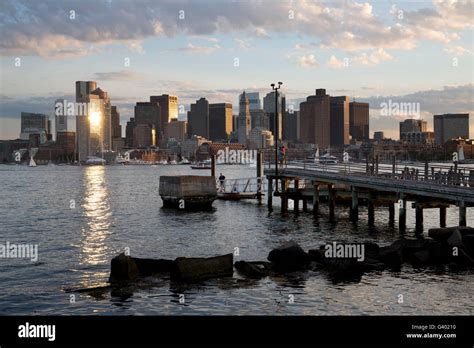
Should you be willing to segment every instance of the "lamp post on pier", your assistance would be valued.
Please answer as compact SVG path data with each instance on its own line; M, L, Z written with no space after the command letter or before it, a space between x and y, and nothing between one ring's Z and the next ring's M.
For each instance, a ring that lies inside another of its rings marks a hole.
M274 141L275 155L274 153L275 159L275 172L276 192L278 192L278 146L279 132L278 111L278 91L283 83L282 82L278 82L278 88L275 83L271 84L272 89L275 93L275 100L274 121Z

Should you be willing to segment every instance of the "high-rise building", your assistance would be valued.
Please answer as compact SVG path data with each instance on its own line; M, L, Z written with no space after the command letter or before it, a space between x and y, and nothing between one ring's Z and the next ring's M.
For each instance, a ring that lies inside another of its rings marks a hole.
M375 131L374 134L374 141L383 141L385 139L384 132L382 131Z
M127 147L132 148L134 144L133 135L133 131L136 125L136 123L134 118L130 118L126 125L126 133L125 146Z
M111 106L111 113L112 133L112 138L117 138L122 137L122 128L120 124L120 114L118 111L116 106Z
M269 128L271 132L275 135L275 92L269 92L264 98L264 109L268 117L269 121ZM286 109L286 98L283 93L279 92L278 95L277 109L278 115L278 128L279 130L278 139L282 139L282 125L283 113Z
M48 134L50 134L49 125L49 117L46 115L37 113L21 112L21 124L20 139L29 140L31 134L39 134L40 143L44 143L48 138Z
M282 135L284 140L295 142L297 142L299 139L300 120L299 111L294 110L293 112L286 111L284 114L282 123L283 125Z
M263 109L252 109L250 110L251 118L251 129L258 127L265 129L269 129L269 120L267 115Z
M144 147L149 147L156 144L155 130L155 126L151 124L140 123L136 125L133 129L133 148Z
M248 145L250 149L262 149L272 147L274 144L274 138L272 133L268 130L260 127L256 127L251 130L249 134Z
M238 143L239 143L245 146L247 145L248 136L250 131L251 125L251 119L249 105L249 100L246 95L245 91L240 95L239 102L239 113L238 124L239 122L238 129Z
M187 137L187 122L185 121L180 121L177 119L171 119L166 128L165 133L165 137L168 141L170 139L174 139L179 142L180 142L184 141Z
M164 144L167 140L165 135L167 126L171 120L178 119L178 100L177 96L165 94L158 96L150 96L150 102L159 104L161 108L161 123L159 127L158 126L156 130L160 132L159 137L162 140L161 145L165 145Z
M209 104L209 139L213 141L225 141L229 140L232 130L232 104L228 103L218 103L216 104Z
M67 127L67 113L64 109L63 111L63 106L64 100L58 99L55 102L55 125L56 141L58 138L58 133L61 132L67 132L68 128Z
M134 109L134 120L136 125L143 124L149 125L149 128L142 127L140 130L140 135L144 132L149 131L150 133L154 132L152 141L150 145L154 145L158 146L160 140L161 128L161 108L159 104L155 102L137 102ZM133 143L136 144L136 140L134 139ZM149 138L143 137L141 140ZM133 137L135 137L135 133L133 133ZM144 144L139 146L145 146Z
M204 98L200 98L195 104L191 104L191 109L188 113L188 137L192 138L191 137L195 135L203 137L207 139L209 138L209 102Z
M453 138L458 138L469 139L469 113L464 114L450 114L434 115L434 124L435 142L442 145Z
M369 139L369 104L361 102L349 102L349 132L353 140L358 141L365 141Z
M417 119L407 119L401 122L400 121L399 127L400 139L402 138L402 134L404 133L421 132L426 132L427 130L427 122L423 120Z
M345 96L338 96L334 97L330 97L330 146L341 146L349 144L349 97Z
M316 94L313 96L308 96L306 101L300 104L300 138L302 142L318 145L321 148L327 148L330 144L330 96L326 94L326 89L316 89Z
M99 155L104 151L111 150L112 143L111 116L111 109L110 100L107 93L98 87L96 81L76 81L76 105L83 105L82 108L76 108L76 136L78 157L79 161L86 161L88 156Z
M261 106L260 93L258 92L249 92L251 93L246 93L246 95L249 100L249 106L250 112L261 109L263 107Z

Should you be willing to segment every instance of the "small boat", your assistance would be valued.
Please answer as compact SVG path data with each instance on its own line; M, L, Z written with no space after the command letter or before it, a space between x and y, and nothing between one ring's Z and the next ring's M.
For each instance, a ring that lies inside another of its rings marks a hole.
M106 161L105 159L99 157L93 156L89 156L85 163L87 165L105 165Z
M33 158L34 157L30 157L29 167L36 167L37 165Z
M198 162L198 163L191 165L191 169L206 169L210 170L211 169L211 165L204 162Z
M177 165L178 164L176 160L172 160L168 163L171 165Z
M187 159L186 159L184 156L179 163L179 164L184 165L192 163Z

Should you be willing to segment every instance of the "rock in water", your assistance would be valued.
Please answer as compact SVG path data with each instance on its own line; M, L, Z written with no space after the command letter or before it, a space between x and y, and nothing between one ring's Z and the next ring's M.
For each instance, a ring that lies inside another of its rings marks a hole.
M310 264L312 257L304 251L295 241L290 241L285 243L279 247L275 249L270 252L267 258L269 261L273 263L275 269L279 271L292 271L301 270L305 268Z
M120 282L126 282L131 281L135 279L139 276L139 271L137 266L135 262L132 257L128 256L123 253L113 258L111 262L111 273L109 278L109 282L113 283Z
M238 261L234 265L238 272L243 275L249 278L259 279L264 277L269 274L268 270L271 265L270 263L260 262L256 262Z
M379 253L379 260L383 262L385 264L389 266L396 267L400 266L403 262L403 243L396 243L400 241L397 241L389 246L383 247L380 248Z
M170 273L173 265L173 261L164 259L151 259L133 258L133 262L134 261L139 271L140 276L147 277L145 276L150 276L154 274L165 273Z
M180 257L175 260L171 272L171 279L178 281L197 281L212 278L224 277L233 275L233 254L227 254L227 255L205 258L192 258Z

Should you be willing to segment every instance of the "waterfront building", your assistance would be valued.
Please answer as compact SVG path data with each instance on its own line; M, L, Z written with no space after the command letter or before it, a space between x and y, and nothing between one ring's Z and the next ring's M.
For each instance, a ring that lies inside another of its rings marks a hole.
M367 141L369 138L369 103L355 102L349 102L349 132L351 136L353 141Z
M275 91L269 93L263 98L264 110L267 115L269 124L269 128L271 132L275 135ZM278 115L278 125L279 133L277 137L278 139L282 139L282 135L283 129L282 125L283 119L283 114L286 109L286 98L284 94L278 91L277 111Z
M454 138L458 138L469 139L469 113L464 114L450 114L434 115L434 128L435 138L436 144L442 145L447 141Z
M232 104L228 103L217 103L215 104L209 104L209 139L213 141L229 141L232 131Z
M239 103L238 136L238 143L246 146L247 144L248 136L251 129L251 119L249 105L249 100L246 95L245 90L240 96Z
M209 102L205 98L201 98L195 102L197 103L191 104L191 109L188 113L188 137L191 137L195 135L203 137L207 139L209 138Z

